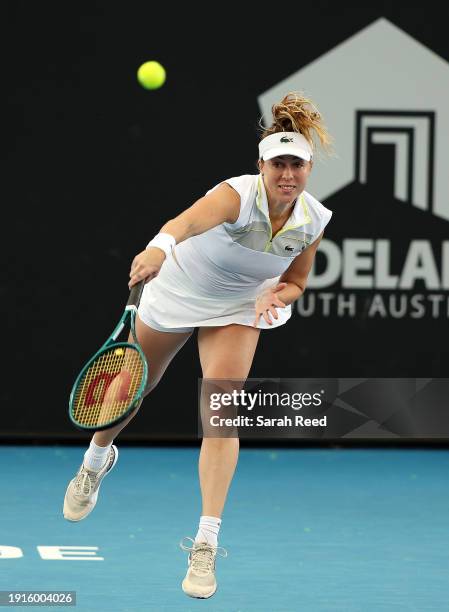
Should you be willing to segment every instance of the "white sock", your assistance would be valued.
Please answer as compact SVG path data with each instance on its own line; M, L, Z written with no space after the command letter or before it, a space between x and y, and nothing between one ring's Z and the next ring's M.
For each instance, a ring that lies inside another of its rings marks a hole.
M222 522L220 518L208 516L201 516L199 526L198 532L195 538L195 542L206 542L211 545L216 547L218 540L218 535L220 528Z
M103 467L106 462L109 451L111 447L112 443L105 447L97 446L92 440L89 447L85 453L84 458L84 466L88 469L92 471L99 471Z

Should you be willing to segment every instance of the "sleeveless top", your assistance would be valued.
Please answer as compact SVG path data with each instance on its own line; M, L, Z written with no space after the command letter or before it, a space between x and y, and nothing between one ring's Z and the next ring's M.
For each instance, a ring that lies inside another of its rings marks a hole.
M273 238L272 234L267 197L262 177L258 175L245 175L224 180L239 193L241 201L239 217L235 223L223 223L197 236L192 237L175 246L175 255L179 264L191 281L202 291L227 298L256 293L262 282L280 276L289 266L296 256L300 254L316 240L330 220L332 213L305 190L299 197L288 220ZM217 189L217 185L207 193Z

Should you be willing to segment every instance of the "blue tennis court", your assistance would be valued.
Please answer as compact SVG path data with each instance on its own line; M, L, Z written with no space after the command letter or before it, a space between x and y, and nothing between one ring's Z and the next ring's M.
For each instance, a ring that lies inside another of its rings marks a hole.
M214 612L378 611L439 611L448 609L449 593L448 533L449 499L449 454L448 450L243 448L224 514L219 544L228 550L228 559L217 559L218 591L209 601L189 599L179 588L186 569L186 555L177 545L182 536L194 537L200 512L197 478L198 448L119 447L120 455L116 468L102 484L99 501L93 513L81 523L67 523L62 516L62 503L66 484L79 467L84 447L38 446L1 446L2 546L19 548L24 556L13 558L4 555L12 549L1 548L1 590L74 590L77 594L77 609L84 612L103 610L118 612L188 612L206 608ZM54 549L39 547L69 547L62 554L82 557L75 560L41 558L57 554Z

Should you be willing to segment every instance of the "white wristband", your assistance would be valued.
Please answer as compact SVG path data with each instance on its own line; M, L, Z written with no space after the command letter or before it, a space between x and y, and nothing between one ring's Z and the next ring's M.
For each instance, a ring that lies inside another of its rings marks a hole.
M167 233L159 233L149 242L146 248L152 247L156 247L160 249L164 252L167 258L172 253L173 249L176 244L175 238L171 235Z

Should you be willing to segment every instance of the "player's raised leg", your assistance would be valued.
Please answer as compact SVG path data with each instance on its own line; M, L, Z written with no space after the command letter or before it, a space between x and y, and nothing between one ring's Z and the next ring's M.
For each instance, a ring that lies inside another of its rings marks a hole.
M182 586L185 593L192 597L207 598L213 595L217 587L215 575L215 562L217 554L226 557L226 551L218 546L218 534L221 524L221 516L231 481L237 464L239 449L239 438L219 438L205 437L202 442L199 460L199 474L202 499L202 513L197 534L190 548L182 545L183 550L189 550L188 570ZM222 327L200 328L198 336L198 342L203 378L214 379L238 379L244 381L249 373L258 341L260 330L251 327L239 325L230 325Z
M63 514L66 519L72 521L79 521L86 517L93 509L97 501L99 488L103 478L114 468L118 455L118 451L116 446L112 444L113 440L138 412L138 406L125 420L114 427L96 432L84 456L83 462L76 475L69 483L64 500ZM181 333L161 332L148 327L137 315L136 320L136 335L149 364L149 377L145 394L150 393L161 379L165 371L173 358L186 342L190 336L191 332ZM128 340L132 343L132 337Z

